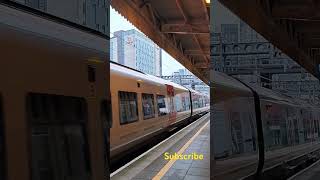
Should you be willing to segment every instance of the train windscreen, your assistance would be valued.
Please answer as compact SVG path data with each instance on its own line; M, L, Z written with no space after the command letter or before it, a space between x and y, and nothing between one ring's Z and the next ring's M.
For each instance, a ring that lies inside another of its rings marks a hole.
M87 132L86 124L88 119L87 106L85 99L76 97L69 97L57 95L38 94L32 93L27 96L27 110L28 120L31 126L31 143L32 177L33 180L41 180L70 179L89 180L91 171L90 168L89 152L87 142Z

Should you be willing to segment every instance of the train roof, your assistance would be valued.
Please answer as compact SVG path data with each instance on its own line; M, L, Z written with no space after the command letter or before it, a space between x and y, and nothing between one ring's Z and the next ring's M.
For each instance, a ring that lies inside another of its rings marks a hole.
M34 35L69 44L74 46L87 48L99 52L108 53L107 49L107 45L108 41L106 40L107 36L101 36L101 33L98 32L94 33L89 33L89 28L83 26L78 24L69 22L68 24L64 24L68 21L43 12L32 9L32 14L28 12L30 8L20 5L19 8L25 7L23 10L19 10L5 6L1 6L0 15L0 24L8 25L13 28L27 32L31 33ZM92 32L95 31L90 29Z
M148 82L152 84L159 85L170 85L176 88L187 91L188 89L180 85L163 79L152 75L147 74L129 67L113 62L110 61L110 70L114 72L116 72L120 74L129 76L133 78L139 79L143 81Z
M283 104L287 104L297 106L320 108L301 99L297 99L286 95L279 92L274 91L270 89L264 88L260 86L251 84L246 84L256 91L261 98L271 101ZM215 71L212 73L213 77L213 82L213 86L215 90L222 92L226 92L230 90L230 89L234 91L230 91L231 93L236 92L241 94L245 94L250 93L251 95L251 90L242 83L235 78L232 77L220 72Z
M272 101L283 104L296 105L302 105L296 101L291 97L283 94L279 92L274 91L270 89L264 88L260 86L250 84L249 86L253 88L260 96L263 99L267 100Z
M110 61L110 70L121 74L130 76L135 78L140 79L147 82L158 85L170 85L176 88L187 91L189 90L194 93L203 95L205 95L200 92L192 89L187 88L183 86L167 80L148 74L145 73L140 71L126 66L112 61Z
M223 88L233 89L239 91L246 93L251 93L251 91L244 85L240 82L234 78L223 73L216 71L214 71L212 75L213 75L213 81L211 82L213 86L214 89Z

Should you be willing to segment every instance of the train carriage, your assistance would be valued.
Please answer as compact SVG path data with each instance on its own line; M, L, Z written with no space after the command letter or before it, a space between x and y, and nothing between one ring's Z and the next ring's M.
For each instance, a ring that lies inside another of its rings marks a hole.
M1 51L0 72L0 134L0 179L13 180L21 179L38 180L76 179L83 180L103 180L106 173L105 164L107 160L103 151L104 147L103 128L106 120L100 115L100 111L108 107L102 107L101 102L108 101L107 92L109 84L105 75L108 71L108 65L106 61L106 51L84 43L79 45L74 37L81 36L103 46L108 43L104 38L70 27L21 11L16 10L0 3L0 47ZM57 37L61 30L65 30L67 37L62 40ZM34 29L28 29L31 23ZM17 20L21 23L16 24Z
M112 62L110 67L111 73L111 88L112 110L112 126L110 135L111 153L111 158L116 161L137 148L139 144L145 143L151 140L155 136L175 128L182 124L190 123L194 116L208 112L208 97L196 91L188 89L182 86L139 71L114 62Z
M245 84L236 78L231 77L219 72L214 72L213 83L214 92L213 97L214 110L212 114L212 136L213 140L212 165L211 174L216 179L238 179L252 177L259 172L260 173L265 172L272 168L292 159L303 155L308 152L320 148L318 137L318 128L320 107L301 100L297 99L257 86Z

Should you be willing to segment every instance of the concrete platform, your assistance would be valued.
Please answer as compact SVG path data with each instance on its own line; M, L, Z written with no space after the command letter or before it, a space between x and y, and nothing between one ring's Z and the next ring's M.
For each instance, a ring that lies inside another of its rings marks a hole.
M206 180L210 179L210 125L209 120L210 114L208 113L196 121L181 130L148 151L133 160L123 167L111 174L111 180L127 180L131 179L138 180L180 180ZM168 159L168 155L172 155L175 153L185 155L189 155L189 160L173 159ZM198 159L192 158L192 153L199 155ZM202 155L204 159L199 160L200 155Z
M241 178L247 177L254 174L256 170L258 163L258 155L256 151L252 154L243 154L239 156L235 156L223 159L216 160L213 167L213 171L214 179L217 180L242 179ZM313 151L320 148L320 143L316 142L312 142L293 146L285 147L265 152L265 158L264 171L268 169L279 165L286 161L299 156Z
M294 176L288 179L289 180L320 180L320 160L318 161L312 165L300 172Z

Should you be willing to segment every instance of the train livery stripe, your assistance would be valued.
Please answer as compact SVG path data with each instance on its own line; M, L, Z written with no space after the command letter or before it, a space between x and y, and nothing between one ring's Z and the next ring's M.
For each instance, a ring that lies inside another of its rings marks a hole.
M154 180L160 180L172 166L176 161L174 158L173 160L170 160L156 175L151 179ZM181 154L190 146L193 141L201 132L209 123L211 121L208 121L205 125L201 127L195 135L190 139L189 140L189 141L176 153Z

